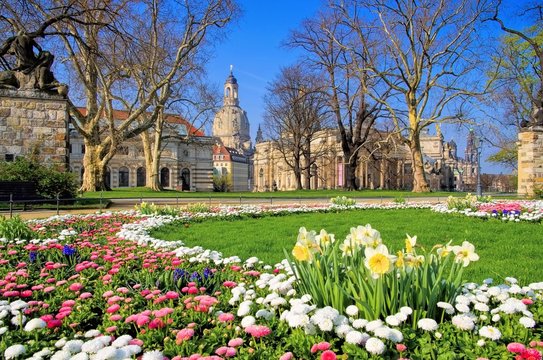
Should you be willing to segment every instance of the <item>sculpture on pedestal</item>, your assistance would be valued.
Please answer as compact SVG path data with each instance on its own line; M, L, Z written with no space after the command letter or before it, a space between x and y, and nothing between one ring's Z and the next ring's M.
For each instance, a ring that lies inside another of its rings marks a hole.
M33 39L36 37L22 31L18 31L17 35L11 37L6 40L0 49L0 54L1 64L6 70L0 72L0 88L28 90L38 90L56 92L63 96L67 95L67 86L58 82L51 71L51 66L55 57L50 52L44 51L38 43ZM4 58L5 55L11 55L15 56L15 66L11 68L9 64ZM38 51L37 55L34 50Z

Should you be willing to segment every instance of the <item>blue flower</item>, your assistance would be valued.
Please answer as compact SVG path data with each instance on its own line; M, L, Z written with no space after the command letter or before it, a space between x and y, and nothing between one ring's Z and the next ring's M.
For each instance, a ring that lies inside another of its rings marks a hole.
M203 276L206 281L208 278L213 276L213 273L211 269L209 268L205 268L203 272Z
M173 273L173 278L174 282L176 282L180 279L182 279L186 278L188 274L185 270L181 269L175 269Z
M195 272L190 276L190 280L193 281L201 281L202 279L201 275L197 272Z
M29 258L30 262L34 262L36 261L38 256L38 252L36 251L30 251L29 254Z
M76 254L77 253L77 249L71 247L65 244L62 251L63 255L70 256L72 256Z

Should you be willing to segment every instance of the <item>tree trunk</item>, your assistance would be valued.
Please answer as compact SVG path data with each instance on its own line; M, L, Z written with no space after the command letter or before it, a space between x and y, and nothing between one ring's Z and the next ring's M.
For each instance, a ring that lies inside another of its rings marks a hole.
M107 162L101 159L102 147L101 145L95 145L86 140L85 141L85 152L83 162L84 170L82 184L79 190L82 192L93 191L107 191L111 190L108 185L106 185L104 180L106 164Z
M346 171L346 189L349 191L354 191L358 189L356 182L356 171L358 167L358 161L352 161L347 164L347 165L345 169Z
M150 137L148 131L144 131L141 135L143 147L145 162L146 175L146 179L145 183L148 188L155 191L162 191L163 189L160 182L159 171L159 163L160 157L156 156L155 152L156 146L151 146L151 142Z
M430 192L430 188L425 174L423 158L419 139L418 134L415 134L408 143L410 150L412 162L413 170L413 192Z

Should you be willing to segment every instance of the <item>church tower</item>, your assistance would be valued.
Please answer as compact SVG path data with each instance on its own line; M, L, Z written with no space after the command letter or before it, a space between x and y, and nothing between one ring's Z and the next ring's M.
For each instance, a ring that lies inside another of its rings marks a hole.
M233 69L231 65L230 73L225 82L224 89L223 106L215 116L213 124L213 136L219 138L223 145L237 150L246 155L251 152L250 128L246 112L239 106L238 89L238 83L233 74Z

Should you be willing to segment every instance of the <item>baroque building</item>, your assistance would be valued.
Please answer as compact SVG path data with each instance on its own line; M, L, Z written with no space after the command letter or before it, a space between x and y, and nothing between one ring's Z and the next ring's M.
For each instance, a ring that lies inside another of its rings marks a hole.
M457 146L453 139L446 143L438 127L435 136L426 131L421 134L421 143L427 180L432 190L459 191L475 191L478 156L474 141L475 137L472 131L468 134L465 159L457 157ZM364 189L412 189L412 164L409 150L405 145L397 143L385 131L375 131L371 132L369 145L361 151L356 176L358 187ZM346 182L345 159L342 151L339 131L335 129L324 129L317 133L311 145L311 153L318 154L308 173L311 180L307 181L307 173L302 174L302 184L310 183L310 189L333 189L345 187ZM260 137L256 144L254 158L255 180L254 191L291 190L297 189L294 173L272 141L266 141Z
M164 140L160 161L159 177L163 188L187 191L212 191L212 151L213 139L194 127L182 117L172 114L166 114L166 124L163 136ZM146 172L142 141L139 136L124 142L119 148L116 155L110 160L106 169L105 181L111 188L145 186ZM69 132L70 145L69 150L69 160L70 170L74 172L82 179L84 169L83 160L85 149L83 137L73 128ZM128 117L128 112L116 110L114 114L116 121L121 122ZM86 113L86 108L79 108L79 112Z
M246 111L241 108L239 104L238 82L233 74L231 65L230 73L225 82L224 89L223 105L215 116L213 123L212 134L216 141L213 151L213 167L215 176L224 176L228 178L231 184L231 190L236 191L250 191L252 187L253 162L252 161L254 150L252 146L250 135L250 127Z

